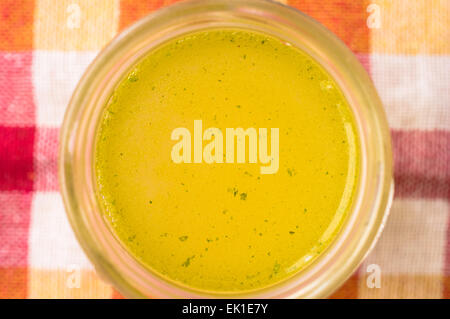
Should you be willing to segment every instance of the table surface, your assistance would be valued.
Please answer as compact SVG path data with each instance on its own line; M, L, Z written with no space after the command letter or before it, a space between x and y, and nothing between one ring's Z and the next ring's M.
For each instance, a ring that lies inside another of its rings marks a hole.
M174 1L90 0L2 0L0 7L0 298L121 298L111 286L100 280L75 239L66 218L57 183L57 152L59 131L66 105L77 82L85 69L102 47L123 29L144 15ZM378 244L359 269L332 297L345 298L450 298L450 292L450 60L450 1L408 0L383 1L327 0L287 0L288 4L301 10L321 22L335 33L353 50L372 77L384 104L391 129L395 161L396 192L390 217ZM381 270L381 288L370 288L373 263Z

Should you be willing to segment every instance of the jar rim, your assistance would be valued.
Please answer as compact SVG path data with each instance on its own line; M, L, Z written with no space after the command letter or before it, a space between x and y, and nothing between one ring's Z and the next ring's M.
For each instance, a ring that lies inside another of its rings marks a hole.
M86 254L93 263L98 274L116 287L124 295L130 297L222 297L261 298L326 297L339 287L356 269L375 244L386 221L393 195L392 164L392 155L389 129L381 102L367 73L352 52L330 31L316 21L297 10L279 3L263 0L189 0L161 9L145 17L120 34L102 50L84 74L75 90L67 108L60 134L59 165L59 178L63 200L68 218L76 236ZM155 276L107 238L110 233L105 227L96 198L92 178L92 143L98 117L110 91L136 61L152 48L167 40L192 31L225 26L245 27L286 39L300 48L321 64L338 83L355 115L361 142L361 156L362 164L360 185L349 218L329 248L310 265L290 278L272 286L250 293L222 294L205 294L193 289L178 287Z

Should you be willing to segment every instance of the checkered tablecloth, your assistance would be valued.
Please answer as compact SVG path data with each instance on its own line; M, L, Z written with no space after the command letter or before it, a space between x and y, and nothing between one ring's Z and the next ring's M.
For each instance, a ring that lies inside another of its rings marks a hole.
M136 1L130 0L0 0L0 298L102 298L121 297L110 285L100 280L75 239L65 215L57 181L57 154L59 130L67 103L76 84L85 69L102 47L124 28L146 14L173 1L157 0ZM370 74L384 103L391 129L394 149L396 193L390 217L379 243L357 272L334 296L350 298L392 298L421 297L450 298L450 55L450 0L444 0L360 0L287 0L289 4L314 17L336 33L358 56ZM381 288L368 288L366 267L375 263L381 268Z

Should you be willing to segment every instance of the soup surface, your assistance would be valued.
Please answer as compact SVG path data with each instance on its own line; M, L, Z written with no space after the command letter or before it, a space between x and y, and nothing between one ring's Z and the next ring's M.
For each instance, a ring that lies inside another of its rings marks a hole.
M359 141L353 116L347 102L334 80L321 66L302 51L278 39L251 31L222 29L198 32L167 42L147 54L117 86L101 118L95 149L95 167L99 198L112 229L131 254L156 273L170 281L199 290L217 292L241 292L267 287L289 277L305 267L327 248L339 231L352 203L359 173Z

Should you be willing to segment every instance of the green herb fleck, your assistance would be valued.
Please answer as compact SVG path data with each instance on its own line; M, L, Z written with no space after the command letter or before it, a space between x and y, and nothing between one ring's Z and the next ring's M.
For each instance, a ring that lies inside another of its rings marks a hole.
M275 262L275 264L273 268L273 273L276 274L279 272L281 265L277 262Z
M295 169L288 168L287 171L288 175L291 176L291 177L296 175L296 173Z
M137 82L139 79L136 73L134 72L133 72L129 74L128 79L129 82Z
M235 196L238 194L238 189L234 187L232 188L228 188L228 192L229 192Z
M190 265L191 261L195 256L194 254L193 256L189 257L184 261L186 262L183 262L181 266L184 267L188 267Z
M186 241L188 238L188 236L184 235L186 236L183 236L179 237L179 240L182 241Z

